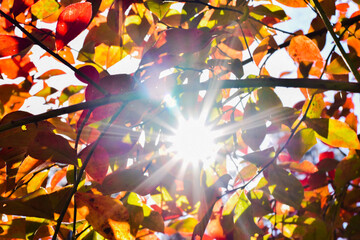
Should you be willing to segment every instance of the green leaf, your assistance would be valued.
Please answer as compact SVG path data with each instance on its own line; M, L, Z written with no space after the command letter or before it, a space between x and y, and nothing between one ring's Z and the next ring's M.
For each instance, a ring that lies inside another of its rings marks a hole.
M247 210L251 209L251 203L247 197L244 191L243 190L239 196L236 206L234 210L235 215L234 216L234 221L236 222L243 213Z
M317 143L315 136L315 132L311 129L309 128L305 128L307 129L302 129L295 134L286 147L292 159L296 161L299 161L307 151Z
M302 185L296 177L295 177L289 172L275 165L272 165L264 171L264 175L268 183L270 192L274 197L277 200L283 203L291 206L299 210L303 197L304 199L304 189Z
M335 53L333 53L333 57L335 54L336 58L332 57L333 59L330 64L326 67L325 73L330 74L338 75L341 74L347 74L350 72L344 61L342 57Z
M322 94L316 94L314 97L312 102L306 115L307 118L320 118L322 112L325 107L325 105ZM303 113L305 113L310 101L308 98L303 106Z
M357 136L356 132L351 128L350 128L348 124L338 120L334 119L328 119L328 135L326 138L323 136L325 132L326 124L324 124L323 120L312 120L312 124L313 124L312 128L316 131L317 138L329 145L335 147L340 147L354 149L360 149L360 143Z
M40 0L31 6L31 12L35 17L39 19L43 19L55 13L60 7L59 3L54 0Z
M248 197L251 203L253 214L254 217L261 217L273 212L273 211L270 205L269 197L264 191L260 190L252 190L247 193L247 197Z
M274 114L282 108L282 103L280 99L274 91L273 89L269 88L265 88L263 87L257 91L258 100L257 104L261 112L265 114Z
M126 18L125 23L127 32L131 38L136 44L140 46L143 42L145 37L151 26L146 17L141 18L137 15L131 15Z
M148 0L145 2L145 6L161 20L165 15L170 8L170 6L173 4L169 2L165 2L162 0Z
M348 156L338 163L335 172L335 176L334 183L336 187L337 190L341 190L349 181L354 179L360 177L360 158L358 154L355 154L357 153L353 150L349 152Z
M252 210L251 203L247 197L246 196L244 191L242 191L239 197L239 199L234 211L234 219L235 223L234 230L234 239L250 239L250 236L252 236L257 233L257 234L261 234L261 229L255 224L254 220L254 216Z
M84 87L85 86L79 86L71 85L64 89L63 89L61 94L59 98L59 102L61 106L64 102L65 102L73 95L81 91Z

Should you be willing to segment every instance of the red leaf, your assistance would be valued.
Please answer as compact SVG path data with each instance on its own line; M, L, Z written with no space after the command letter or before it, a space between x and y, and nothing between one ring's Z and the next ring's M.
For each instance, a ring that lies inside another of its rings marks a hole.
M29 47L32 43L29 39L25 38L22 38L14 36L4 35L0 35L0 57L11 56L17 54L23 50Z
M37 0L14 0L12 11L14 16L16 17L17 16L23 12L29 7L34 4Z
M80 71L91 79L98 84L100 76L98 70L97 72L96 68L90 65L86 65L81 67L78 69ZM82 77L79 74L75 73L76 78L77 78L81 81L87 84L89 84L87 80L86 80Z
M83 2L79 3L72 4L66 7L60 15L58 21L56 29L56 49L59 50L80 34L84 30L85 30L89 23L91 19L92 13L92 4L89 2Z
M335 156L333 152L323 152L319 154L319 161L321 161L325 159L333 159Z
M109 163L109 156L106 150L101 146L97 146L91 157L89 162L86 167L86 172L91 178L100 183L102 182L106 175L108 171ZM93 146L93 144L92 144L88 146L80 153L80 157L82 160L84 162Z

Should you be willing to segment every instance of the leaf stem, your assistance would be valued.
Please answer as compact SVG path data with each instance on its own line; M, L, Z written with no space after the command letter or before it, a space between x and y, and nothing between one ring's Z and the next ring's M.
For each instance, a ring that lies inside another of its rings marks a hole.
M351 60L341 44L339 39L336 35L330 22L326 15L326 14L322 7L318 1L319 0L313 0L314 3L317 10L327 29L330 33L336 45L340 51L343 58L348 67L354 75L356 80L360 83L360 75L357 69L351 61Z
M85 79L98 90L103 94L107 96L108 92L96 83L89 77L85 74L73 66L63 58L59 55L50 49L35 37L30 33L23 27L14 19L0 9L0 14L7 20L13 24L23 32L28 38L47 52L62 63L68 67L75 73L76 73Z

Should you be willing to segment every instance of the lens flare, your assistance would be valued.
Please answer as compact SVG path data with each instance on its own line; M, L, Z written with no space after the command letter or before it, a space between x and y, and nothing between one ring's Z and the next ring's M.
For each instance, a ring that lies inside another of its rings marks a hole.
M199 121L193 120L184 120L180 122L180 123L176 131L175 130L175 135L171 137L170 142L172 145L172 151L176 154L176 158L182 159L187 162L191 163L195 163L198 161L205 161L211 159L215 155L217 151L215 141L215 137L212 131L203 123Z

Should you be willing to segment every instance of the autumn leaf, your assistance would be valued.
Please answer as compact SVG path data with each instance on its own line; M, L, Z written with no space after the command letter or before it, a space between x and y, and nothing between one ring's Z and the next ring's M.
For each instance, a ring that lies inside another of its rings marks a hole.
M22 51L26 49L30 46L32 45L32 43L29 39L25 38L21 38L16 36L2 35L0 35L0 57L12 56L18 54Z
M44 73L38 77L38 79L45 80L51 78L52 76L56 76L61 75L66 73L62 70L58 69L51 69L53 70L49 70Z
M59 50L61 49L82 32L88 25L92 15L92 4L89 2L82 2L78 3L75 3L68 6L63 10L59 17L56 28L56 49Z
M57 12L57 11L60 7L59 3L54 0L39 0L31 6L31 13L36 17L39 19L43 19Z
M307 5L304 1L300 0L275 0L278 2L285 5L286 6L296 8L302 8L307 7Z
M290 44L288 48L288 52L291 57L294 61L299 63L303 61L323 61L320 51L316 44L310 39L307 37L303 35L298 35L300 36L296 36L291 39Z
M277 166L272 165L264 171L264 175L268 183L268 187L271 194L279 201L286 204L298 209L300 208L300 204L304 196L304 190L302 185L296 177L287 171Z
M318 138L325 143L331 146L336 147L343 147L353 149L360 149L360 143L358 139L357 135L355 131L349 127L349 125L341 121L334 119L311 119L311 126L317 134L317 138ZM324 134L324 131L327 131L327 135Z
M292 159L296 160L294 161L299 161L307 151L317 143L315 136L315 132L312 129L308 128L307 129L303 129L297 132L286 147Z
M78 192L75 196L76 200L78 203L78 210L81 215L85 216L86 220L91 224L94 229L104 237L109 239L122 240L126 240L135 239L130 232L129 218L129 214L126 208L119 200L112 198L108 196L97 195L90 193L82 193Z
M106 176L103 181L100 190L105 194L110 194L122 191L130 191L135 192L141 195L146 195L153 192L161 182L161 179L156 180L156 176L152 177L151 180L147 177L140 171L135 169L126 169L122 170L120 169Z

